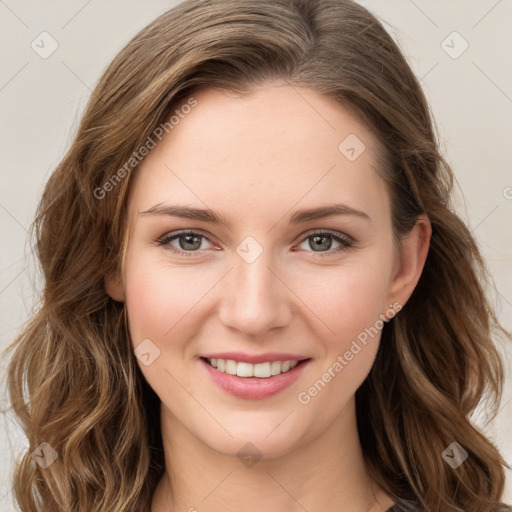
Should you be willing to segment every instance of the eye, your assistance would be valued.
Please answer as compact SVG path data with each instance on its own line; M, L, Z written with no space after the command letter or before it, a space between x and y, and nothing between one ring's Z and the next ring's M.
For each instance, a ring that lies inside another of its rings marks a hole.
M325 231L318 230L304 236L300 245L307 243L316 257L331 256L346 250L354 245L353 238L338 232ZM200 253L201 250L206 250L202 243L205 241L212 243L202 232L198 231L183 230L166 234L156 241L159 246L164 246L173 253L187 257L195 257L194 253ZM333 240L340 245L332 250Z
M341 233L328 231L316 231L306 235L301 244L306 243L310 248L315 249L311 252L315 253L315 257L320 256L320 257L331 256L346 250L354 245L353 239ZM333 240L340 245L331 251ZM315 250L319 248L319 252Z
M201 247L204 240L209 241L207 237L200 232L194 231L181 231L167 234L157 240L158 246L164 246L173 252L188 257L193 257L193 253L205 248ZM177 242L177 246L172 244L171 242Z

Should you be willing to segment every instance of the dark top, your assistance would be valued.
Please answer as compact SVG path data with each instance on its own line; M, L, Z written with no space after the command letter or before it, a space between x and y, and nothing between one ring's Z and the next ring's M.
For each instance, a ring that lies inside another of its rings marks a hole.
M409 500L404 498L398 500L391 508L387 509L387 512L424 512L423 510L412 496Z
M385 512L419 512L423 510L418 507L418 505L414 504L409 501L408 502L400 500ZM512 506L506 504L502 504L502 508L500 510L503 512L512 512Z
M405 506L399 502L397 502L397 503L387 510L386 512L416 512L409 506Z

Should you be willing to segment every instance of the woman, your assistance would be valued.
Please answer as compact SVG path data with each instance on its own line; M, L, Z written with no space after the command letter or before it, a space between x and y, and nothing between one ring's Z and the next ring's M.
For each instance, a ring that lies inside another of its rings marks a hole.
M388 511L507 511L501 502L505 463L495 447L468 419L487 391L495 408L500 400L503 366L492 340L493 334L511 335L500 326L483 290L488 274L471 232L449 206L453 174L439 153L427 102L404 57L377 19L358 4L345 0L187 0L158 18L130 41L106 70L93 93L72 146L47 183L34 225L45 283L41 306L13 345L9 373L10 397L31 445L15 472L15 496L23 511L305 510Z

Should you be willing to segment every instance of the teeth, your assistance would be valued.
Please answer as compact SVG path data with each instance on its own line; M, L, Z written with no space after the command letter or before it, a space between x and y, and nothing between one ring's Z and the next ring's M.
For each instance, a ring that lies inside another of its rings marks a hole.
M273 375L277 375L281 373L282 369L282 363L279 361L275 361L270 363L271 370L271 374Z
M226 360L225 365L225 372L231 375L236 375L237 367L237 363L233 360Z
M241 377L251 377L266 378L286 372L294 368L298 363L298 361L283 361L267 362L255 364L244 362L237 362L233 360L213 359L207 359L210 365L222 372Z

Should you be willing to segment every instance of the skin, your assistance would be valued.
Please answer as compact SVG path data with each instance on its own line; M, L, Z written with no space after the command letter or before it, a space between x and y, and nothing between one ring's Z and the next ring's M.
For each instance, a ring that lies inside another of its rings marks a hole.
M394 502L366 473L356 425L354 394L372 368L380 339L380 332L307 404L298 403L297 394L309 389L365 329L375 324L394 302L404 306L418 282L427 255L431 232L429 220L421 216L398 252L392 242L391 210L385 184L376 172L376 138L338 103L313 91L270 82L243 96L208 88L193 95L199 104L150 152L134 175L128 203L129 240L123 275L106 279L107 292L116 300L126 302L133 347L149 338L161 353L148 367L136 359L147 381L161 399L162 429L167 470L154 495L151 511L251 512L330 511L386 511ZM313 359L292 387L262 401L233 397L214 385L201 366L199 355L217 351L239 351L252 354L282 351ZM212 209L230 221L230 227L165 215L141 213L163 202ZM342 202L369 215L370 220L347 214L308 221L298 226L287 221L297 209L318 207ZM330 237L331 246L321 249L311 237L311 230L331 230L354 238L354 246L336 253L340 243ZM159 246L160 237L181 229L204 230L193 250L178 239ZM348 160L337 147L350 134L355 134L367 147L355 161ZM264 251L249 264L235 250L250 235ZM249 441L263 454L254 466L248 468L236 454ZM172 247L190 252L192 258L173 253Z

